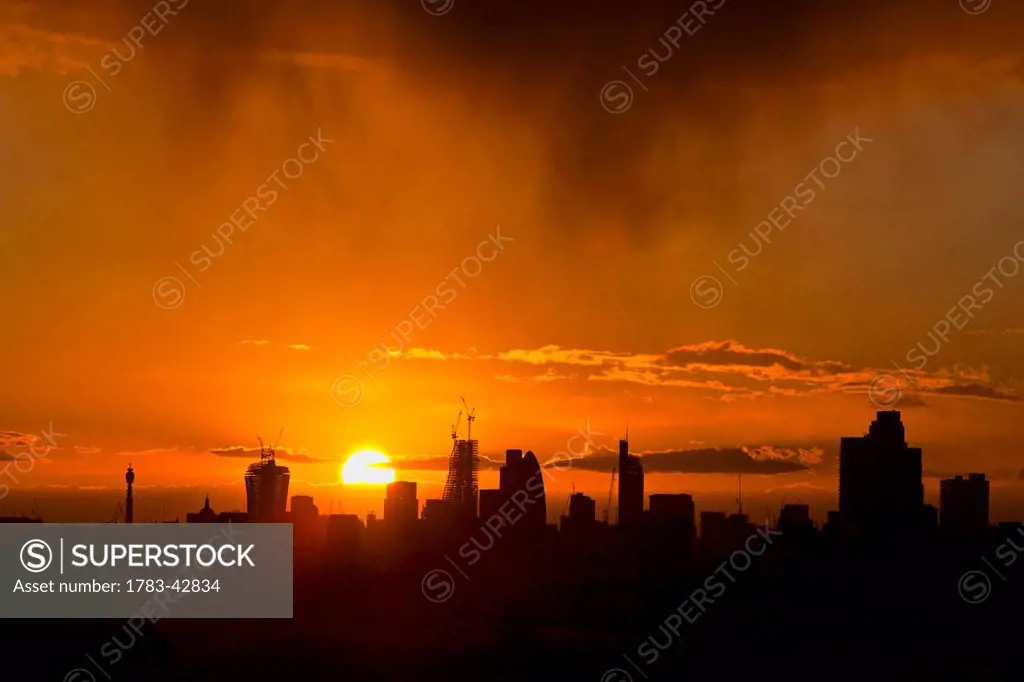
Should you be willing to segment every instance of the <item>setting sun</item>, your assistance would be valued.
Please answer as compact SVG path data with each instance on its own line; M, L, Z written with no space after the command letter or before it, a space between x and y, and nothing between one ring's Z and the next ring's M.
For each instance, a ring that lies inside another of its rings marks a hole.
M379 466L391 462L386 456L374 450L364 450L352 454L343 464L341 473L343 483L348 484L374 484L381 485L395 482L395 470Z

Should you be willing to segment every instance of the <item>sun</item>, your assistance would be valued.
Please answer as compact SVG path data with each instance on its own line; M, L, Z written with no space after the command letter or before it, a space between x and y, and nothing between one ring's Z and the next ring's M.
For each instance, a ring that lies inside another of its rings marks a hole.
M343 484L363 484L384 485L395 481L395 473L394 469L379 466L390 463L389 459L384 455L374 450L363 450L350 455L342 467L341 473Z

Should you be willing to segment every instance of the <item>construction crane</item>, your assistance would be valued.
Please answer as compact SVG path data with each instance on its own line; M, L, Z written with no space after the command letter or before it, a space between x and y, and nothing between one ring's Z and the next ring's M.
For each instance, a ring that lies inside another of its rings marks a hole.
M124 501L119 501L115 510L112 518L110 523L118 523L122 521L124 510Z
M275 451L283 433L283 427L281 427L274 446L265 449L263 441L261 436L257 435L257 437L260 447L260 457L261 461L268 460L273 460L275 457Z
M472 440L471 436L471 432L472 424L475 420L475 407L471 410L468 406L464 397L461 397L462 403L467 414L467 440Z
M453 440L457 440L457 430L461 420L462 412L461 408L457 416L456 422L452 426L451 436Z
M608 501L604 513L604 520L605 524L609 523L610 510L612 506L614 487L615 479L617 468L613 467L609 489Z

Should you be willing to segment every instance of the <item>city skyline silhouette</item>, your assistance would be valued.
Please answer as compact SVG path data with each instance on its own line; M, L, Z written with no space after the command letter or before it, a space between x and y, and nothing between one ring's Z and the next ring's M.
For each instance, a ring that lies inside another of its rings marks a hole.
M207 593L121 619L90 617L89 602L48 602L61 592L11 591L8 613L35 603L39 617L1 620L10 676L66 682L277 680L655 682L678 679L981 682L1024 679L1011 627L1024 595L1024 231L1017 179L1024 176L1024 4L1010 0L650 0L634 4L575 0L111 0L101 3L0 0L0 318L0 530L12 548L2 563L28 584L45 563L48 532L162 539L242 532L292 534L236 613Z

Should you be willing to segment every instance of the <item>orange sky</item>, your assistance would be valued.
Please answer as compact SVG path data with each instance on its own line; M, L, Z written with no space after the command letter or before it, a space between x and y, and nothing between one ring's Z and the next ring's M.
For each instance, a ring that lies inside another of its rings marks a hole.
M881 373L897 380L910 444L922 446L930 475L989 471L1003 500L1017 499L1021 467L1024 280L1013 250L1024 238L1018 184L1023 171L1024 95L1018 23L1024 9L998 0L982 15L968 15L955 3L867 3L858 11L732 0L649 77L634 66L681 14L675 3L583 13L530 1L513 8L457 1L448 14L433 17L416 4L231 2L192 3L157 21L152 3L112 2L109 9L59 10L53 2L0 2L0 116L4 120L0 304L6 324L0 342L0 450L11 460L52 423L56 447L17 486L119 486L129 459L147 485L239 485L258 433L270 440L283 425L281 448L299 492L336 483L340 460L357 449L375 447L397 460L446 457L461 395L476 407L481 452L493 457L512 447L535 450L543 462L590 422L599 448L611 448L628 423L633 449L680 472L650 475L648 488L726 494L738 469L748 473L750 490L818 499L834 496L837 439L865 431L875 411L867 388ZM732 252L758 248L753 231L854 130L872 140L738 272ZM980 306L960 316L921 369L907 355L971 292ZM602 85L625 76L623 65L645 80L628 110L614 115L601 106ZM554 484L560 493L576 487L603 501L608 477L594 459ZM712 307L694 304L694 281L710 275L723 285ZM435 496L444 473L427 464L406 474ZM230 244L218 243L215 231L235 214ZM381 496L338 489L330 497ZM246 219L247 199L264 197Z

